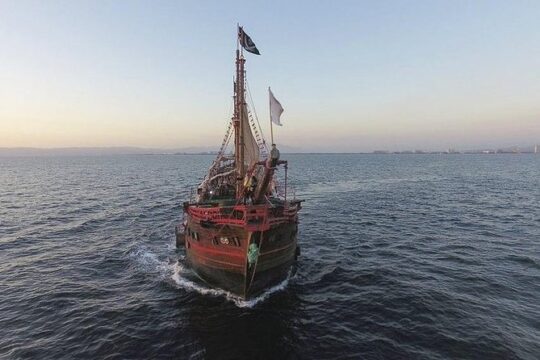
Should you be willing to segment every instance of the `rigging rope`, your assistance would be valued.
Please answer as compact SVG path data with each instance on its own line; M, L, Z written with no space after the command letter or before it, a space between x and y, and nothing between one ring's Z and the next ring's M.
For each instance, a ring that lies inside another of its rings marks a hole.
M258 118L250 89L249 84L246 77L245 79L246 87L250 102L250 105L253 110L253 115L248 109L248 114L250 118L252 127L256 134L257 139L259 143L259 146L265 156L268 154L268 149L264 137L263 131ZM260 131L260 137L258 136ZM253 118L256 119L254 122Z

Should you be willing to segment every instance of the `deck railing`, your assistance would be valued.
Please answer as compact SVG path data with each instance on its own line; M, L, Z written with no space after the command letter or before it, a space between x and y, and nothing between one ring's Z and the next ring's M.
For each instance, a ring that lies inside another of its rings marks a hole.
M278 214L273 213L274 208L269 205L241 205L226 207L215 207L189 206L187 210L190 215L201 222L208 222L219 225L231 225L244 226L251 231L265 231L269 229L271 225L282 222L294 220L298 210L297 205L290 206L287 202L285 208Z

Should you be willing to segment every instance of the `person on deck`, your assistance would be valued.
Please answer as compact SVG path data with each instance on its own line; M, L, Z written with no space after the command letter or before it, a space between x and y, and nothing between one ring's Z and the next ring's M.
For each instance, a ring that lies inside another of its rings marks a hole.
M276 146L276 144L272 144L272 148L270 153L271 165L273 167L275 167L280 157L280 153Z
M251 200L251 204L253 202L253 198L255 194L256 189L258 184L258 181L256 177L255 176L251 176L251 177L247 182L245 186L246 198Z
M252 176L251 181L251 191L254 195L254 193L257 187L258 183L258 179L254 176Z

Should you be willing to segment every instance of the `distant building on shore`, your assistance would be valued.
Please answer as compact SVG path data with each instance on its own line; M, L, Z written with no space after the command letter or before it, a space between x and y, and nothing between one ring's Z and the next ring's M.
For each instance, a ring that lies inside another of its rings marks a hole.
M446 150L440 151L416 149L417 150L387 150L381 149L372 151L373 154L529 154L533 153L536 154L540 154L540 144L535 144L524 147L512 146L504 148L496 148L488 149L490 148L467 150L458 150L454 148L449 148Z

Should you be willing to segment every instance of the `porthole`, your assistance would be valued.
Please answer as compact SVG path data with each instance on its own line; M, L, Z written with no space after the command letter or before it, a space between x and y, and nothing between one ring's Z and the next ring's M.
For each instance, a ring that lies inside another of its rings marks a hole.
M240 240L238 237L234 236L229 237L223 236L221 237L213 237L212 239L212 243L217 246L222 245L236 246L238 247L241 245Z
M220 240L219 240L221 244L226 245L230 244L229 243L229 239L226 237L220 237Z

